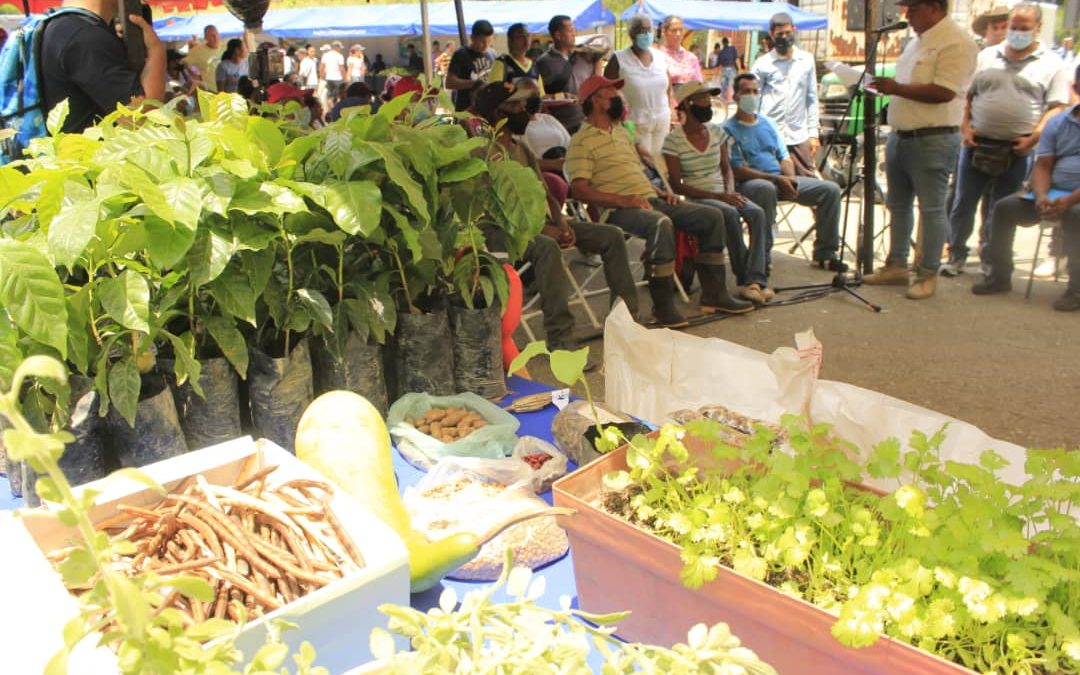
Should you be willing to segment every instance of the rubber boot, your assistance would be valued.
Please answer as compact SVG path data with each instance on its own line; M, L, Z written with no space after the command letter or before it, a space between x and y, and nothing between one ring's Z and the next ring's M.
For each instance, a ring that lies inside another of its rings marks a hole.
M702 286L700 301L700 308L703 314L722 312L733 314L740 314L754 310L754 303L736 299L729 294L726 287L726 270L724 265L704 264L698 262L697 268Z
M688 322L674 304L675 292L674 280L672 276L654 277L649 277L648 286L653 305L653 313L657 324L662 327L669 328L676 328L688 326Z

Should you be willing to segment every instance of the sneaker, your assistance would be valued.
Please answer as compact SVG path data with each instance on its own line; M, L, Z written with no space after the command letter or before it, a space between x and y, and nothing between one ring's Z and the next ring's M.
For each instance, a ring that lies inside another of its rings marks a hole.
M762 305L766 303L766 300L763 292L761 288L758 284L750 284L742 289L739 293L740 297L753 303L756 305Z
M951 278L956 277L964 273L965 262L956 260L958 261L952 261L942 264L939 270L940 274L943 276Z
M1057 258L1050 258L1039 264L1033 271L1032 276L1037 279L1052 279L1061 276L1063 271L1063 265L1060 264L1061 259Z
M840 273L847 272L848 266L838 258L833 257L814 261L813 265L821 269Z
M1080 310L1080 291L1066 290L1064 294L1053 303L1053 308L1058 311L1073 311Z
M932 271L920 271L906 293L906 298L916 300L927 299L933 296L936 290L937 276L936 272Z
M886 264L875 272L863 277L862 282L869 285L907 285L909 280L909 271L907 267L902 265L898 265Z
M991 274L987 274L983 280L973 285L971 291L977 295L985 295L1007 293L1012 290L1011 280L1007 279L1001 279Z

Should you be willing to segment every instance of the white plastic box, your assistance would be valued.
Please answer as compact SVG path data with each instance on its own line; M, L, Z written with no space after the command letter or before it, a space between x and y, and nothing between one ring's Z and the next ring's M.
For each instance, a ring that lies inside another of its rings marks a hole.
M376 607L385 603L409 605L409 572L407 550L395 532L343 492L335 489L331 502L333 510L360 550L365 562L364 568L325 586L247 625L235 644L249 659L265 641L266 623L280 617L299 626L282 634L282 639L295 651L304 640L312 643L317 653L316 664L337 675L372 660L367 640L373 627L386 627L387 619ZM62 628L78 611L78 602L65 588L44 553L63 546L76 535L40 509L25 509L15 513L0 513L0 551L3 561L5 595L0 615L0 657L4 673L40 673L62 644ZM189 476L200 474L211 484L231 485L246 464L254 461L257 467L275 465L274 482L297 478L325 480L318 472L271 442L244 437L149 465L142 470L168 490ZM102 490L91 516L96 523L117 514L116 505L154 506L161 497L137 481L108 478L79 487ZM93 639L84 640L69 662L69 673L116 673L115 659L110 651L92 648Z

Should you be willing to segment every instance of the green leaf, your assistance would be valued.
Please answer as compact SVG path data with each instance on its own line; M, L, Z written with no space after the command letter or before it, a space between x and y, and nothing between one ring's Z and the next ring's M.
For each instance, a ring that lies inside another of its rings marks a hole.
M535 356L542 354L550 354L544 341L535 341L528 344L511 363L507 371L511 375L525 367Z
M465 181L480 175L487 171L487 164L484 160L477 158L468 158L449 167L439 171L439 179L440 183L446 184Z
M205 397L199 381L201 370L201 364L194 357L194 339L190 332L185 332L182 338L165 331L161 333L172 343L175 359L174 368L177 384L181 385L188 380L192 388L200 397Z
M248 349L243 336L237 328L233 320L222 317L206 317L205 323L207 330L226 358L237 371L241 378L245 380L249 361Z
M150 291L148 281L140 274L129 269L124 271L117 277L103 279L98 285L98 296L104 309L116 322L129 329L146 333L150 333L149 320L150 316L149 303Z
M12 321L31 338L56 349L63 358L67 356L67 309L64 297L64 290L53 266L45 256L28 244L16 240L0 239L0 306L6 308Z
M114 572L107 577L107 584L111 601L117 615L118 624L130 634L135 635L143 635L149 622L149 607L138 587L130 580Z
M322 148L322 159L339 179L347 179L346 172L350 161L353 144L351 132L347 128L335 127L328 127L325 133Z
M572 385L583 378L589 352L589 347L584 347L576 351L556 350L550 353L550 363L553 375L563 384Z
M507 233L507 251L514 260L520 258L526 247L541 231L547 216L547 204L545 187L532 169L516 162L507 160L490 163L488 169L491 175L491 188L489 192L492 213L500 229Z
M78 586L89 580L97 571L97 565L92 554L86 548L75 548L60 566L59 570L66 586Z
M431 213L428 202L421 185L417 182L406 168L392 147L379 144L370 144L369 147L381 156L390 182L405 194L411 210L416 217L425 225L431 224Z
M23 355L18 342L18 332L5 313L0 312L0 390L6 391L10 388L16 365L22 361Z
M265 166L269 169L277 165L281 158L285 148L285 140L278 126L268 119L252 115L247 118L247 136L262 152L265 157Z
M870 475L876 478L896 477L900 472L900 444L896 438L889 438L875 446L866 465Z
M155 216L147 216L143 222L147 232L147 250L154 265L163 270L167 270L176 266L184 257L190 249L196 237L195 230L182 225L177 226Z
M216 596L213 588L209 582L202 578L191 576L183 577L172 577L167 580L167 585L171 587L184 596L205 602L210 602L214 600Z
M333 323L332 311L328 302L325 297L318 291L310 289L297 289L294 294L301 306L304 307L311 319L330 329Z
M58 136L61 132L69 114L70 106L69 99L65 98L53 107L48 113L46 120L46 128L51 136Z
M237 265L228 265L219 276L209 283L208 287L212 296L226 313L255 326L256 325L255 304L256 298L247 275Z
M326 202L319 204L328 211L339 228L349 234L368 237L377 230L381 219L382 201L382 193L377 185L370 181L355 181L346 183L340 182L327 185L323 193Z
M99 219L100 203L97 199L91 198L89 200L69 203L52 219L48 229L49 250L58 264L71 268L82 254L94 235Z
M228 264L230 259L234 252L233 244L206 228L200 228L188 253L188 262L193 286L201 286L206 284L219 276Z
M114 407L133 429L141 386L140 374L137 365L132 357L126 357L113 365L108 371L108 394Z
M178 177L161 184L160 188L163 196L172 206L174 217L174 222L183 226L193 233L196 229L201 215L205 190L194 180L184 177Z
M412 99L411 95L403 95L395 98L390 101L383 104L379 109L377 115L385 119L394 120L404 111L412 105Z

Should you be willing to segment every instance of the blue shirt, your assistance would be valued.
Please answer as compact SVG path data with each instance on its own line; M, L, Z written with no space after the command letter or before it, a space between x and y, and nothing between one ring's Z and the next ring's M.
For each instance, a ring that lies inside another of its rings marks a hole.
M1079 106L1072 106L1049 120L1043 130L1036 152L1037 157L1052 156L1056 159L1052 171L1051 183L1053 188L1070 192L1080 187L1080 122L1075 115Z
M793 46L790 58L781 58L774 49L755 60L752 71L761 83L761 113L775 122L785 144L790 146L800 144L819 135L819 118L816 69L814 57L809 53Z
M745 166L760 171L773 174L780 174L780 162L788 158L789 154L773 121L759 113L754 124L743 123L733 116L726 121L723 127L732 140L730 151L730 160L733 168Z

